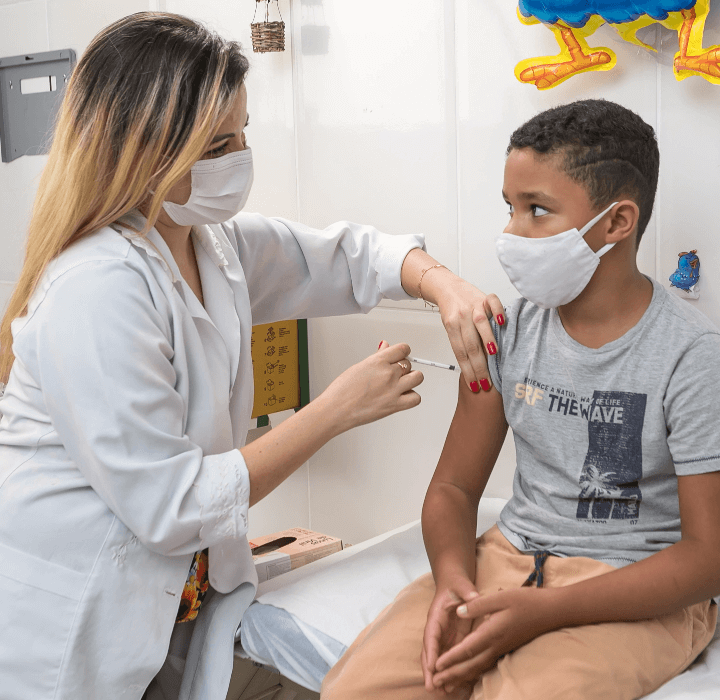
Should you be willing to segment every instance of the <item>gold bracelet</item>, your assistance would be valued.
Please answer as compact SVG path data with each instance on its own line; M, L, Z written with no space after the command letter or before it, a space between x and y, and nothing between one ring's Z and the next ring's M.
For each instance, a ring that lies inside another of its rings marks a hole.
M423 301L426 307L437 308L437 306L428 301L423 298L421 289L421 285L424 275L430 270L437 268L442 268L449 269L444 265L440 264L436 264L421 271L420 278L418 284L418 293L419 299Z

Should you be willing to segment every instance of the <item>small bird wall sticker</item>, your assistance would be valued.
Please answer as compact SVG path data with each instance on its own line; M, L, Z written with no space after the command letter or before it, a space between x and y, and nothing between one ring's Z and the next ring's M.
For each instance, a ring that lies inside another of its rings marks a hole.
M700 279L700 260L697 254L697 250L692 250L688 252L682 252L678 254L679 259L677 269L669 278L671 285L680 295L686 298L699 299L699 291L698 287Z

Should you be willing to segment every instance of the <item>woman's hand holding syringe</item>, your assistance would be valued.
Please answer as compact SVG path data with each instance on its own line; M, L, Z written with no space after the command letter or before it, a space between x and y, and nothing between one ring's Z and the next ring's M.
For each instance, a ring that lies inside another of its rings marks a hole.
M343 432L418 405L421 397L413 390L423 382L423 374L412 368L407 358L411 349L405 342L391 346L382 340L376 353L349 368L333 381L320 395L301 410L269 432L241 449L250 475L250 506L257 502L270 492L327 442Z
M413 357L409 345L402 343L391 346L382 340L376 353L349 368L333 381L324 392L302 410L270 432L242 449L251 478L251 505L260 500L329 440L350 429L419 405L420 397L415 390L423 380L423 373L412 369L411 363L460 372L460 366Z

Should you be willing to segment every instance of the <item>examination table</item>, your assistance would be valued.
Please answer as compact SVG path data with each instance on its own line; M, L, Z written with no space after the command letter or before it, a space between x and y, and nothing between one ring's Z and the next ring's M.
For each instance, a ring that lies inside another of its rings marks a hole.
M321 665L331 666L366 625L370 623L404 586L430 570L424 548L419 520L260 584L257 593L257 601L246 614L245 635L249 642L244 650L239 642L235 647L236 673L243 657L266 668L279 668L292 683L317 692L322 678ZM689 669L647 697L651 700L720 700L720 633L716 632L713 641ZM222 610L222 605L208 616L208 625L228 630L241 613L240 608L249 604L248 596L238 595L231 609ZM248 693L230 692L227 700L245 700L265 698L279 700L317 696L313 692L296 694L278 687L275 680L276 691L258 692L257 685ZM483 498L480 505L477 530L480 535L495 523L506 501L502 499ZM209 683L213 665L209 655L196 648L195 671ZM200 696L189 692L186 698L211 698L220 697L203 692ZM234 636L240 640L244 630L240 629Z

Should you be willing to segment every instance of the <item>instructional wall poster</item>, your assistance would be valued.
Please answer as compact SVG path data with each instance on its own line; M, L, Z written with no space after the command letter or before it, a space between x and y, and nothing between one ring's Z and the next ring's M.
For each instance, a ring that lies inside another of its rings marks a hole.
M253 326L251 345L251 351L254 373L255 392L252 418L298 407L301 405L299 363L298 321L293 320L275 323Z

